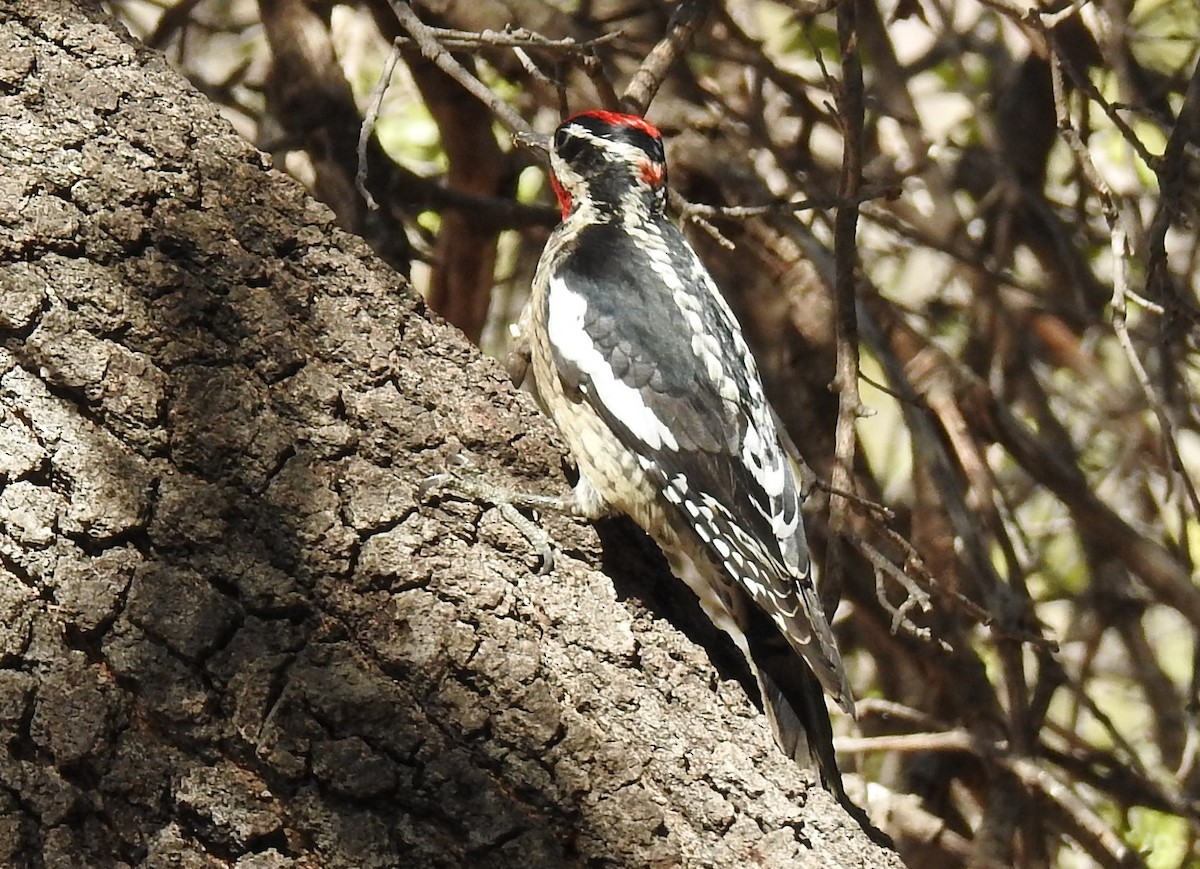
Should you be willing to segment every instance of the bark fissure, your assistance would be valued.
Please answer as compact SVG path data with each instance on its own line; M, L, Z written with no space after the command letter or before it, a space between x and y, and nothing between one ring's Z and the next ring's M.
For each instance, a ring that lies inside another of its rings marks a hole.
M288 867L681 865L762 866L889 865L852 827L811 847L798 837L799 819L823 812L831 829L844 818L829 800L803 798L805 776L775 753L761 719L736 690L716 682L701 651L641 605L628 577L619 596L597 566L600 548L587 525L547 520L565 555L553 576L534 576L525 544L491 510L453 499L419 502L418 484L466 444L483 474L515 489L561 486L558 443L526 398L425 305L294 182L270 170L161 59L117 34L99 12L61 0L0 0L0 33L29 52L31 61L0 90L0 170L35 202L0 225L0 864L18 866L99 865ZM662 570L653 560L625 572Z

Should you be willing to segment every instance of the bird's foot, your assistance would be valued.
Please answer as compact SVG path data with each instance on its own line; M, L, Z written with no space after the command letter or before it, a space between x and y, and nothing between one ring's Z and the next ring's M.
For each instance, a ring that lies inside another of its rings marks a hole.
M526 539L539 558L538 573L545 574L552 571L555 563L555 550L552 538L537 522L520 512L518 508L549 511L571 514L573 509L570 499L558 497L511 491L484 482L468 457L459 454L452 457L445 472L428 476L418 485L418 497L423 503L443 495L456 495L495 507L504 519Z

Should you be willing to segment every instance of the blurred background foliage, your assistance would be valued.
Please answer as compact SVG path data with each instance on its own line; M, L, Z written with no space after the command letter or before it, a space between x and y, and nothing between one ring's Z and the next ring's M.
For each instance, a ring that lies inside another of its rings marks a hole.
M220 106L241 132L307 185L446 316L491 353L502 356L556 210L536 154L512 146L513 119L547 134L565 112L603 105L642 108L667 136L675 210L733 304L755 347L781 418L819 479L840 481L857 499L819 486L807 503L813 540L861 705L858 722L836 717L844 768L861 776L857 793L912 867L1200 867L1197 547L1200 543L1197 356L1200 182L1200 8L1194 0L1102 0L1038 5L1030 0L683 0L361 0L111 0L113 10ZM835 388L838 334L850 338L860 366L861 413ZM484 102L417 49L420 34L451 50L459 71L487 88ZM861 195L841 177L843 162L862 162ZM853 98L854 61L861 62L865 97ZM637 70L651 71L651 88L635 94ZM680 55L667 69L653 67L663 49Z

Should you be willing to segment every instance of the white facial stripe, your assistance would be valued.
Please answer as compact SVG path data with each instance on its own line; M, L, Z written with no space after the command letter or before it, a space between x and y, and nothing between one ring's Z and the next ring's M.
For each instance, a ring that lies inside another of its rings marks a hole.
M622 158L634 163L649 159L647 153L643 149L629 143L616 141L595 135L578 123L573 123L565 128L567 133L574 137L590 142L610 153L620 154Z
M573 170L569 163L561 158L556 152L552 151L550 157L552 171L554 175L562 183L571 185L584 183L582 177Z
M590 379L590 388L595 391L597 401L650 448L678 450L678 444L671 431L645 402L639 391L616 378L584 327L587 304L586 299L574 291L559 277L549 281L547 330L552 346Z

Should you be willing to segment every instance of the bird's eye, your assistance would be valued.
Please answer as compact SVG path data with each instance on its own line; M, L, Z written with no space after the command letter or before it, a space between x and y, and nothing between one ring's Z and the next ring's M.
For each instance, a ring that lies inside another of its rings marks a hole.
M570 136L565 127L561 127L555 132L554 143L555 150L565 147L570 137Z

